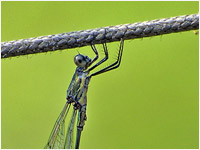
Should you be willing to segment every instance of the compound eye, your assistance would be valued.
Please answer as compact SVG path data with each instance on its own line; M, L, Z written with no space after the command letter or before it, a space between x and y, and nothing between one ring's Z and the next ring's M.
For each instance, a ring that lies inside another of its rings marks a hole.
M86 66L86 62L85 58L81 55L79 55L81 54L77 55L74 57L74 61L77 66L81 67L85 67Z

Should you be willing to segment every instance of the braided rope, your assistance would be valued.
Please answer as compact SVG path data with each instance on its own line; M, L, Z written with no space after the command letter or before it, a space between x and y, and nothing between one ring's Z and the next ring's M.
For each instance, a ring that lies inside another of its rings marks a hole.
M74 32L64 33L53 35L43 36L34 38L24 39L7 42L1 42L1 58L13 57L15 56L31 54L66 49L85 46L90 45L90 43L99 44L105 42L111 42L118 41L122 38L126 40L131 39L147 37L154 36L176 32L186 31L191 30L199 29L199 14L193 14L191 15L187 15L174 17L155 20L135 23L131 24L127 24L107 27L80 31Z

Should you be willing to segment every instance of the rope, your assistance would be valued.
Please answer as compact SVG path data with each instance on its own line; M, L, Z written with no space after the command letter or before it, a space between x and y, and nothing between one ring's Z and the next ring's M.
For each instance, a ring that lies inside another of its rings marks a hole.
M126 24L114 26L110 26L106 27L79 31L75 32L64 33L53 35L43 36L34 38L24 39L7 42L1 42L1 58L5 58L17 56L21 55L25 55L50 51L61 50L66 49L86 46L91 44L91 43L95 44L99 44L105 42L111 42L118 41L122 38L125 40L139 38L154 36L171 33L199 29L199 14L193 14L191 15L177 16L175 17L160 19L149 21L141 22L130 24Z

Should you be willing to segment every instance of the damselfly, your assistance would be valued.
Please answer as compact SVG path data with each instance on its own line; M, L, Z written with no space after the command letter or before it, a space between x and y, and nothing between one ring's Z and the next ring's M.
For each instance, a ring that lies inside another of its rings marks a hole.
M67 98L66 96L67 101L54 126L50 135L49 139L45 148L56 149L66 149L74 148L74 146L77 150L79 148L81 133L85 124L86 118L87 93L88 87L89 82L92 77L111 70L118 68L120 65L122 56L124 41L125 40L121 39L120 44L118 56L117 61L107 67L89 75L90 71L91 71L104 62L108 59L108 52L107 48L106 43L102 43L104 49L105 57L97 63L91 67L87 68L92 65L98 58L98 53L96 48L94 44L90 44L92 49L96 55L94 59L92 60L87 56L86 56L79 54L74 57L74 61L77 66L76 70L74 74L71 82L67 91ZM65 121L71 105L73 105L73 110L71 119L68 128L67 132L65 137ZM76 139L75 146L73 143L73 139L74 127L77 123ZM76 118L77 115L77 120Z

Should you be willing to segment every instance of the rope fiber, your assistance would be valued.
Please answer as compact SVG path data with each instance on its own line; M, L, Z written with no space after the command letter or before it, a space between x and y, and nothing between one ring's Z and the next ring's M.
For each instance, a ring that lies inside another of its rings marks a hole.
M43 36L34 38L24 39L6 42L1 42L1 58L15 57L15 56L46 52L49 51L61 50L66 49L86 46L92 44L90 43L97 44L107 42L107 43L111 42L118 41L122 38L125 40L139 38L154 36L172 33L199 29L199 14L194 14L190 15L178 16L175 17L160 19L149 21L141 22L130 24L126 24L114 26L110 26L106 27L79 31L75 32L64 33L53 35Z

